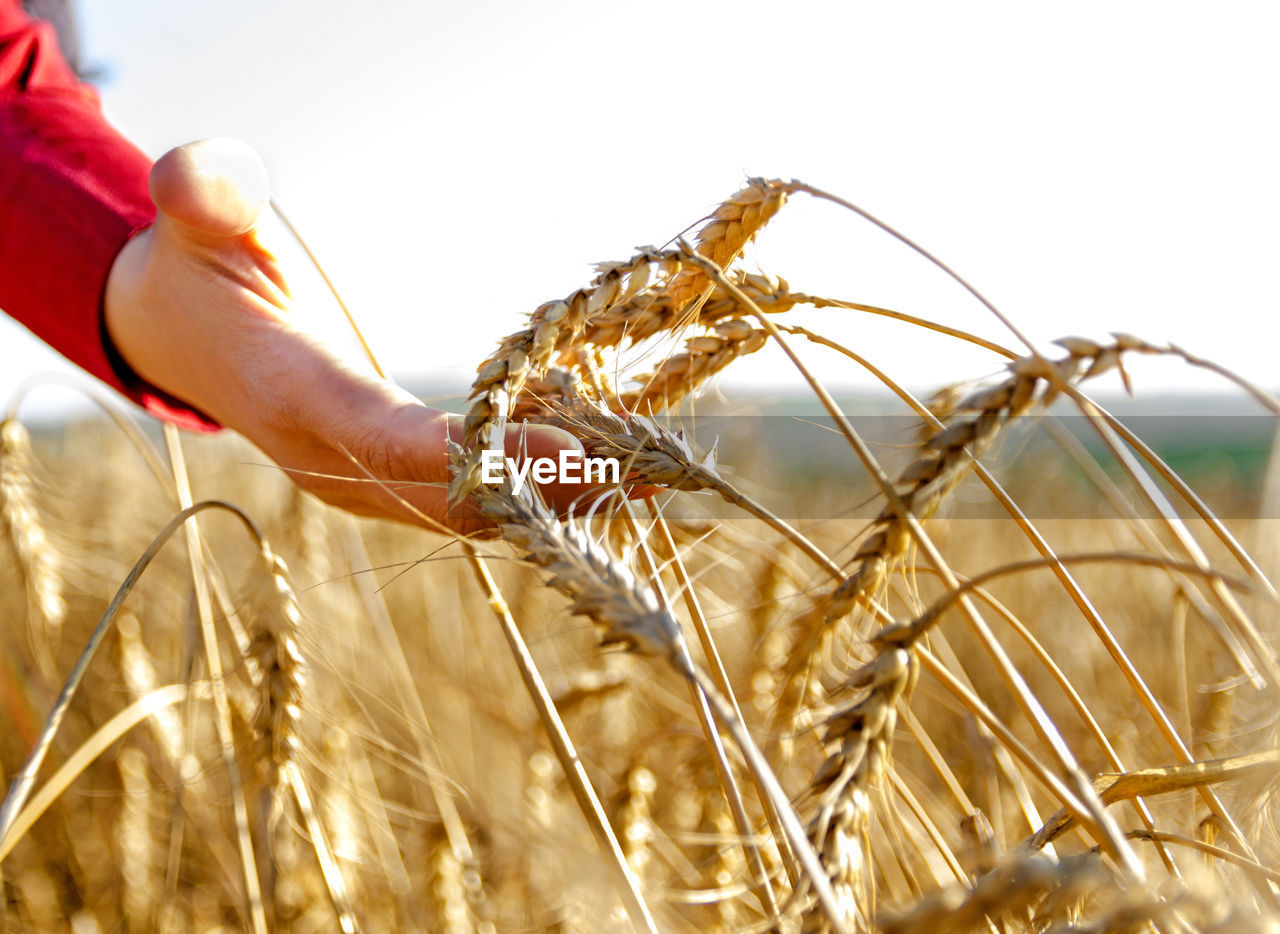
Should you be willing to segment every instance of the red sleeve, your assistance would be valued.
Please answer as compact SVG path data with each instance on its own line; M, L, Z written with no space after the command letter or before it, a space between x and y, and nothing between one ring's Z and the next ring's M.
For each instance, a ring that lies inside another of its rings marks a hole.
M151 161L105 122L94 90L78 81L59 53L51 25L27 18L15 0L0 0L0 307L68 359L161 418L189 428L212 430L217 423L140 379L116 353L103 324L102 301L108 271L129 236L153 222L155 210L147 190Z

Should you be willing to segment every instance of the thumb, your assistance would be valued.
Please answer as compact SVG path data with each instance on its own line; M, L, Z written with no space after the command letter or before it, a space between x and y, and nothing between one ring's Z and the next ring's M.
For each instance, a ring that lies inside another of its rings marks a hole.
M160 215L178 223L190 233L218 238L241 236L254 230L268 202L269 192L266 168L255 150L239 140L224 138L213 138L185 144L169 151L156 162L150 177L150 193Z

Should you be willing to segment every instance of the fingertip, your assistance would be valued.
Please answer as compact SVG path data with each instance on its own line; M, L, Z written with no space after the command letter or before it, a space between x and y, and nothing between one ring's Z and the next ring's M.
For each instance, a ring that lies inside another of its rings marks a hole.
M255 228L269 202L269 184L265 164L254 149L242 141L228 138L211 138L190 143L174 148L157 160L150 177L151 196L161 214L198 233L222 237L232 237L246 234Z

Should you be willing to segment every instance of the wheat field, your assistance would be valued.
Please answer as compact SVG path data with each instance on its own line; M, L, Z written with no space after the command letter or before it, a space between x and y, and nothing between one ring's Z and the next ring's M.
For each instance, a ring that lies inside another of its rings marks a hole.
M742 251L791 198L842 200L800 183L752 179L683 239L600 267L594 282L538 308L481 363L466 402L466 443L452 449L455 501L470 500L497 530L470 539L345 516L298 490L236 437L179 437L121 416L29 427L15 398L0 433L0 749L0 918L6 931L1029 931L1274 931L1280 928L1280 838L1274 822L1277 766L1276 475L1199 492L1088 393L1093 380L1125 371L1128 359L1154 355L1212 369L1192 352L1121 333L1010 347L915 314L803 293L742 263ZM645 501L612 496L557 517L528 485L481 483L481 451L498 444L508 419L558 424L658 494ZM849 348L799 321L799 309L888 318L991 353L990 373L921 401L875 367L873 348ZM718 373L754 353L781 354L795 363L795 384L823 414L785 443L773 438L721 453L700 426ZM822 352L878 377L896 417L885 439L873 439L804 364ZM1270 430L1280 404L1240 375L1218 371Z

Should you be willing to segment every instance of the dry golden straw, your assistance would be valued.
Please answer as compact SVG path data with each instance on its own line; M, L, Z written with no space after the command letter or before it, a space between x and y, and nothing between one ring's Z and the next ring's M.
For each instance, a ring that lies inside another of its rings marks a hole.
M1186 350L1120 334L1043 349L932 254L853 204L798 181L751 179L680 238L597 267L590 283L540 307L481 364L467 398L463 444L451 447L453 500L469 499L503 542L353 521L279 485L226 437L195 447L167 432L171 472L126 418L127 446L95 425L77 426L46 448L10 410L0 429L0 702L0 768L0 929L29 931L337 930L747 932L1271 932L1279 922L1275 529L1255 519L1259 490L1221 475L1179 476L1158 449L1080 390L1108 372L1140 398L1126 361L1154 353L1220 374L1267 416L1280 407L1253 383ZM747 264L742 253L792 197L817 197L879 227L951 274L1019 344L919 314L815 295ZM798 445L770 469L681 433L682 418L743 401L706 390L747 355L784 355L848 446L829 468ZM533 484L481 483L481 457L523 420L566 428L590 456L616 459L624 481L663 491L642 506L602 487L557 516ZM919 435L902 437L906 469L886 471L810 361L828 353L869 373L922 420ZM898 329L899 340L958 341L1008 368L992 380L939 393L928 408L902 387L929 374L884 372L868 314ZM1008 521L948 519L948 501L972 470ZM1052 426L1052 403L1075 406L1102 443L1092 448ZM1013 421L1033 414L1066 454L1014 444ZM786 488L815 521L784 521L752 492ZM1058 519L1060 503L1110 519ZM872 495L872 521L846 518ZM188 552L160 546L182 527Z

